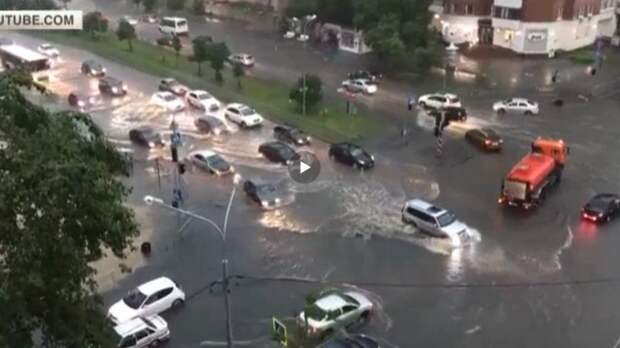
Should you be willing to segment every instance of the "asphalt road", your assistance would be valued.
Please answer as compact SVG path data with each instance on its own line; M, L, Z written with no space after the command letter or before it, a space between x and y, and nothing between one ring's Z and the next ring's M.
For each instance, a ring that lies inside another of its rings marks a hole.
M203 138L190 127L194 111L176 116L185 135L185 150L207 147L215 149L233 162L243 177L279 182L290 198L287 207L264 213L238 192L232 209L226 251L231 263L231 273L269 279L238 281L233 290L233 321L236 338L252 347L267 347L271 316L292 317L301 307L306 293L324 286L355 287L367 292L378 308L368 325L357 330L385 340L385 346L412 347L422 345L444 347L616 347L620 331L613 323L619 320L616 244L620 243L617 224L597 227L579 221L579 208L593 193L605 191L619 192L617 158L614 150L619 145L616 99L600 99L592 103L570 103L559 109L543 103L540 117L496 116L489 110L489 96L463 98L472 116L465 125L450 126L442 160L435 159L430 119L421 112L410 113L408 137L401 138L394 129L367 144L377 158L377 168L362 174L326 160L326 144L314 143L311 148L321 159L323 171L315 183L301 186L291 181L284 168L267 163L256 154L257 145L270 138L270 126L247 132L231 127L232 135L220 138ZM127 140L128 128L145 122L165 131L172 117L146 105L158 79L101 59L111 75L122 76L132 92L126 100L108 101L92 115L119 148L135 151L135 175L127 182L134 187L129 204L137 210L142 226L153 234L154 252L142 265L105 294L106 305L115 301L134 286L162 274L176 279L192 297L180 312L164 314L172 330L171 348L197 347L216 343L226 337L222 294L206 290L206 286L219 277L224 248L216 232L195 221L179 232L184 221L173 213L143 204L142 197L147 194L171 198L170 165L164 160L161 189L154 171L153 156L164 155L135 149ZM564 138L572 148L562 184L540 209L526 214L498 207L496 201L502 176L528 150L530 141L540 134ZM481 237L465 247L453 250L444 242L425 237L400 223L400 209L406 198L424 197L452 210ZM221 222L232 184L228 178L214 178L195 171L185 175L184 185L189 196L183 207ZM60 47L65 61L59 68L53 88L62 94L75 89L96 89L96 83L75 73L79 61L92 57L88 52ZM465 129L478 125L492 126L506 139L502 154L484 154L466 144L461 137ZM475 286L482 284L524 284L587 280L613 278L608 283L555 286ZM34 47L39 41L16 35L17 40ZM318 282L295 282L289 277Z

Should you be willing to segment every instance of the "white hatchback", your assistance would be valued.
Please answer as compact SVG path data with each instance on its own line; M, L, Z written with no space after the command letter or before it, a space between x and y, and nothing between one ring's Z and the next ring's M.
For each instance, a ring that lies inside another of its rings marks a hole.
M169 92L158 92L152 95L151 101L155 104L162 107L170 112L177 112L182 110L185 108L185 104L183 100L173 94Z
M203 90L193 90L188 93L187 98L189 104L194 107L203 110L207 112L212 112L217 111L220 107L220 103L217 99L207 92Z
M171 308L176 308L181 306L185 300L185 294L177 284L167 277L161 277L143 284L132 290L122 299L111 306L108 311L108 317L116 324L126 322L135 318L155 315L163 312Z
M252 127L261 125L263 122L263 117L259 114L253 109L248 106L242 104L236 103L232 103L227 106L225 110L225 117L229 120L239 125L244 128Z

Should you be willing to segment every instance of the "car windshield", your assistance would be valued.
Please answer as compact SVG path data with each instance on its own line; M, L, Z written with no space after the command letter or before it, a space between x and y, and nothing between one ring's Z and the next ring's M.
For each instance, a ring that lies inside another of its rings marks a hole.
M307 307L305 311L305 316L310 319L316 320L317 321L321 321L326 318L328 313L324 311L319 307L316 305L312 305L308 307Z
M459 99L455 97L450 98L449 99L448 98L449 102L454 103L458 103L459 101Z
M289 130L290 135L295 138L300 138L304 136L303 132L297 129L293 129Z
M241 115L246 116L252 115L256 113L255 112L252 108L246 107L242 108L240 110Z
M87 64L90 68L95 70L99 70L101 69L101 65L99 63L92 61L88 62L87 63Z
M341 297L347 302L351 304L359 305L359 302L351 296L344 294L340 295L340 297Z
M207 158L207 162L212 166L215 168L220 169L224 169L228 168L228 163L220 156L216 154L211 156Z
M146 325L150 327L150 328L155 330L156 328L156 327L149 319L145 318L141 318L141 319Z
M197 96L199 99L204 100L213 98L210 94L205 92L206 93L199 93Z
M175 22L173 20L164 18L164 19L161 20L161 24L162 26L175 27Z
M444 227L454 222L456 220L455 215L449 212L446 212L438 217L437 220L440 226L443 227Z
M43 44L42 43L41 48L46 49L51 49L54 47L49 44Z
M177 22L177 26L179 26L179 27L187 25L187 22L185 20L181 20Z
M263 185L261 185L257 186L257 192L263 194L268 194L276 192L276 190L275 186L267 184Z
M356 157L360 157L364 155L364 151L360 148L359 148L355 147L357 148L352 148L351 153L352 156Z
M124 303L131 308L136 309L140 307L146 298L147 296L142 293L137 289L135 289L131 291L122 299Z

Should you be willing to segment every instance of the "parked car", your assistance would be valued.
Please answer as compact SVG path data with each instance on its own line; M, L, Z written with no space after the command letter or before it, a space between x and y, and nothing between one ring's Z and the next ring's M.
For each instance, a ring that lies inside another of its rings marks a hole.
M339 337L332 339L327 342L323 343L319 348L380 348L379 344L375 339L365 335L361 334L356 334L344 337Z
M435 93L421 96L418 100L419 105L424 108L434 108L436 109L450 107L462 107L459 97L453 94Z
M226 127L225 123L218 118L214 116L208 115L201 115L195 119L194 123L197 129L202 132L207 133L211 133L217 136L228 131L227 127Z
M159 91L172 93L178 96L184 96L188 92L189 88L184 85L180 83L174 78L165 78L160 81L158 88Z
M229 120L239 125L244 128L252 127L262 125L263 121L263 117L259 114L253 109L243 104L234 103L228 105L225 110L225 117Z
M302 131L294 127L284 126L275 126L274 129L274 137L280 141L298 146L309 145L311 141L311 137L306 134Z
M138 348L155 347L169 340L170 336L168 325L164 319L157 315L141 318L137 318L121 323L120 323L113 328L116 335L117 345L120 348Z
M198 168L215 175L221 176L234 173L234 167L229 164L225 159L218 154L212 151L206 150L198 150L200 151L195 151L189 154L189 159L192 164Z
M286 144L281 142L276 141L265 143L260 145L258 150L264 157L273 162L279 163L285 165L293 164L292 163L300 158L299 154L296 151Z
M257 203L264 209L273 209L277 208L281 206L283 202L283 196L281 191L274 184L268 183L259 183L252 180L248 180L244 182L243 187L244 191L249 198L253 201Z
M194 107L205 111L212 112L219 110L220 106L220 102L214 97L206 91L202 90L191 90L187 95L187 99L189 104Z
M513 98L508 100L499 101L493 104L493 110L499 114L504 114L508 112L517 113L521 113L527 115L537 115L539 112L539 107L538 103L524 98Z
M463 122L467 120L467 112L465 108L461 107L446 107L439 109L430 109L428 113L430 116L437 117L441 117L444 113L448 121L452 122L454 121Z
M185 107L185 102L175 95L169 92L157 92L152 95L151 100L152 103L161 107L165 109L170 112L177 112L182 111Z
M255 59L252 55L246 54L234 54L229 56L229 61L233 64L239 64L245 67L253 67L255 64Z
M159 29L163 34L176 35L189 35L189 30L188 23L186 19L182 17L163 17L160 22Z
M134 27L138 24L138 20L132 16L126 15L122 17L121 18L119 21L123 21L126 22L132 26L134 26Z
M427 202L420 199L414 199L407 202L402 210L402 218L403 222L412 225L421 231L438 238L449 238L452 242L453 246L460 246L463 241L471 237L471 233L465 224L456 219L454 214L444 209Z
M342 86L348 91L354 93L362 93L366 94L371 95L375 94L378 90L377 85L369 80L361 79L350 79L342 82Z
M105 67L104 67L98 62L94 60L87 60L82 63L81 67L81 71L83 74L92 76L101 77L105 76L105 75L107 71Z
M185 300L185 294L174 281L166 277L160 277L143 284L132 290L122 299L111 306L108 311L108 316L115 324L126 322L135 318L142 317L146 317L161 313L172 308L177 308L183 305Z
M82 109L88 108L96 105L101 102L100 98L96 95L92 95L78 92L74 91L69 94L67 99L69 104L74 107Z
M375 72L371 72L364 70L359 70L355 72L353 72L348 74L348 79L364 79L374 83L378 83L383 79L383 75L379 73Z
M148 126L141 126L130 130L129 135L130 140L134 143L146 147L151 148L164 146L164 143L160 134L153 129L152 127Z
M318 298L299 314L298 318L299 324L303 326L307 324L307 328L310 334L317 335L325 337L340 329L361 321L367 320L372 312L373 306L372 302L362 293L354 291L330 291L319 295Z
M37 49L40 53L48 57L49 58L55 59L59 57L60 55L58 48L57 48L51 44L47 43L42 43L44 44L39 45Z
M468 130L465 134L465 139L484 150L489 151L500 151L502 147L503 141L501 137L493 130L488 128L483 128L481 129L474 129Z
M127 94L127 87L122 81L117 79L110 76L106 76L99 80L98 86L101 93L106 94L113 96L123 96Z
M350 143L338 143L330 146L329 153L329 157L341 163L349 165L355 168L369 169L374 167L374 156L368 154L365 150L358 146Z
M596 195L586 203L586 204L582 209L582 219L588 220L597 223L602 223L609 222L620 214L620 195L609 193L604 193Z

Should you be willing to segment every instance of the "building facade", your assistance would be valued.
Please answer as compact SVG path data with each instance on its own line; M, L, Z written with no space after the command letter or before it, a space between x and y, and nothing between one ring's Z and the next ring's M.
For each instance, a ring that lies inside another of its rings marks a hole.
M550 54L559 50L568 51L591 45L599 36L612 37L616 30L616 21L615 10L618 0L443 0L443 12L436 15L436 22L446 41L455 43L490 44L506 48L522 54Z

